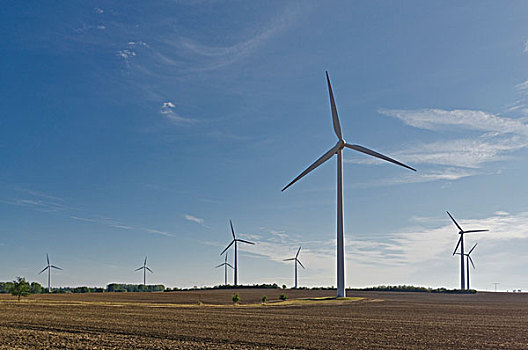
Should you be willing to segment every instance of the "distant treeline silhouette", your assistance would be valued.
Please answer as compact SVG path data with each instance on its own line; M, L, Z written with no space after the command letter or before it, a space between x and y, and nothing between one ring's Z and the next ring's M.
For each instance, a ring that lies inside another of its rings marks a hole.
M209 287L205 286L201 287L185 288L168 288L163 285L124 284L120 283L109 283L106 288L100 287L88 287L84 286L78 287L63 287L53 288L53 293L91 293L114 292L162 292L181 291L204 290L229 289L235 288L233 285L221 285ZM459 294L473 294L477 292L475 289L468 290L437 288L420 287L409 285L398 285L396 286L382 285L373 287L346 289L352 291L376 291L399 292L413 292L436 293ZM280 286L275 283L271 284L238 285L236 289L286 289L285 285ZM34 294L47 293L47 288L43 287L37 282L32 282L30 294ZM0 293L10 293L13 286L13 282L0 282ZM297 290L335 290L334 286L328 287L298 287Z

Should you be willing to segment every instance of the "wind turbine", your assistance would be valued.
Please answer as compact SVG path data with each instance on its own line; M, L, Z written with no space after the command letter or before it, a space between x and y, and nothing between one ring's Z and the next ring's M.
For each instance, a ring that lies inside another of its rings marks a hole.
M146 272L147 270L152 273L154 272L150 269L150 268L146 266L147 261L147 257L146 255L143 266L140 267L133 271L138 271L142 269L143 269L144 281L143 285L147 286L146 285Z
M463 238L465 233L485 232L490 230L472 230L464 231L461 227L451 215L447 210L447 213L453 222L457 227L459 229L459 233L460 237L458 241L455 249L453 253L453 257L455 255L457 250L460 244L461 262L461 290L465 290L465 278L464 273L465 275L464 266L464 242Z
M475 268L475 266L472 259L470 255L477 245L479 243L475 243L475 244L468 253L464 254L465 257L466 255L466 271L467 277L466 275L467 284L467 288L469 291L470 287L470 273L469 264L470 262L474 270ZM462 253L457 253L455 254L459 255Z
M304 267L298 258L299 253L300 253L301 248L300 246L294 258L291 258L285 259L282 261L290 261L294 260L295 262L295 290L298 286L297 279L298 274L297 271L297 264L299 264L304 270Z
M235 235L235 233L232 222L230 219L230 226L233 238L233 239L230 243L220 254L221 255L225 253L234 243L234 249L235 253L234 260L234 285L236 288L238 279L237 277L238 275L238 249L237 251L238 242L246 243L249 244L253 245L256 243L251 242L241 239L237 239Z
M227 274L228 268L229 267L232 269L234 269L232 265L227 262L228 258L228 254L226 254L224 263L221 264L215 267L218 268L224 266L225 281L224 285L228 286L228 278Z
M40 274L44 272L44 271L48 270L48 293L51 293L51 270L52 268L60 270L64 270L61 268L50 264L48 253L47 255L46 253L47 262L47 266L38 273Z
M345 284L344 261L344 240L343 205L343 171L342 167L343 163L343 150L345 147L370 155L415 171L415 169L393 159L374 151L358 145L346 143L343 137L329 77L326 71L326 77L329 93L333 123L334 130L338 140L337 144L324 154L285 187L282 190L282 192L313 170L328 160L337 153L337 297L346 297Z

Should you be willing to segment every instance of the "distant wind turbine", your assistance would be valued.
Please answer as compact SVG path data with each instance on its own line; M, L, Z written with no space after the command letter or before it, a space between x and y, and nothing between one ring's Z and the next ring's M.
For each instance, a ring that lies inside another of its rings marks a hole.
M50 264L50 262L48 254L46 254L47 262L47 266L38 273L40 274L44 272L44 271L48 270L48 293L51 293L51 271L52 267L53 269L64 270L61 268Z
M477 245L479 243L475 243L475 244L468 253L464 254L464 255L466 258L466 272L467 288L469 291L470 287L470 271L469 264L470 262L474 270L475 268L475 266L473 261L470 255ZM462 253L457 253L455 254L459 255Z
M295 257L282 260L284 261L295 261L295 290L298 286L298 282L297 284L298 278L297 264L299 264L304 270L304 267L298 258L301 248L300 246L299 248L295 256Z
M406 165L391 158L374 151L361 146L346 143L342 135L340 123L328 73L326 71L326 77L329 93L334 130L338 140L337 144L324 154L317 160L286 186L282 190L282 192L313 170L328 160L337 153L337 297L346 297L345 285L344 258L344 240L343 205L343 158L342 151L346 147L389 162L396 164L414 171L416 170Z
M143 266L140 267L133 271L136 271L143 270L144 280L143 285L147 286L146 285L146 272L147 270L152 273L154 272L148 267L147 266L147 257L146 255Z
M230 243L220 254L220 255L224 254L234 243L234 285L236 288L238 281L238 252L237 245L238 247L238 242L254 245L256 243L251 242L241 239L237 239L235 235L235 233L232 222L230 219L230 226L233 238L233 239Z
M465 279L464 258L465 254L464 253L464 240L463 238L465 233L468 233L485 232L490 230L472 230L464 231L461 227L451 215L447 210L447 213L453 222L457 227L459 229L459 233L460 237L454 250L453 255L454 256L460 244L461 268L461 290L465 290L466 289L465 284Z
M221 265L216 266L216 268L220 268L220 267L224 266L224 271L225 279L224 277L225 282L224 285L228 285L228 276L227 271L228 273L228 267L231 267L229 268L234 269L232 265L227 262L228 258L228 254L226 254L224 263L220 264Z

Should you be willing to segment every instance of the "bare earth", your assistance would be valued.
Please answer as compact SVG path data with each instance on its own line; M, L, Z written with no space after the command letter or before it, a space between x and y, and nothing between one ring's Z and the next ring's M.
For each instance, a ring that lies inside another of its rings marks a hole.
M18 303L15 298L7 295L0 296L0 349L343 349L347 348L360 349L528 349L528 294L487 293L481 292L475 295L455 295L418 293L350 292L351 300L291 300L335 295L335 291L247 290L239 290L242 305L233 306L231 302L232 290L155 293L120 293L44 295L31 296ZM283 292L288 295L288 302L277 302L278 296ZM261 306L260 301L263 295L268 295L268 303Z

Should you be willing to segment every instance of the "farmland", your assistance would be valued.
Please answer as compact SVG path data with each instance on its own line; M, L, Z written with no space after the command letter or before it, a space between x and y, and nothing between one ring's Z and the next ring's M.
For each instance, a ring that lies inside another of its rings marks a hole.
M481 292L474 295L455 295L423 293L349 292L350 300L326 300L321 297L334 295L335 291L317 291L261 289L240 289L241 304L233 307L231 299L233 290L219 290L157 293L109 293L33 295L19 303L7 294L0 297L0 349L122 349L126 348L147 349L275 349L304 348L308 349L379 348L403 349L434 348L487 349L491 348L528 349L528 294L488 293ZM280 293L287 293L287 302L278 302ZM269 301L262 306L261 299L265 294Z

